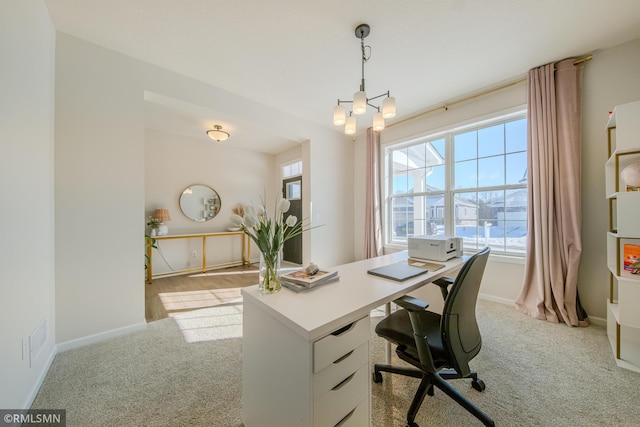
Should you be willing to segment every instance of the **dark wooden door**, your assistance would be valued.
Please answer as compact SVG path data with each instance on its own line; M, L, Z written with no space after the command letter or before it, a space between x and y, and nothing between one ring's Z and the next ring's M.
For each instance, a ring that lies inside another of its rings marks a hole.
M285 215L286 218L290 215L295 215L299 221L302 221L302 178L299 176L283 179L283 197L287 198L291 203L289 211ZM283 249L283 260L298 264L302 264L302 243L303 235L301 234L285 242Z

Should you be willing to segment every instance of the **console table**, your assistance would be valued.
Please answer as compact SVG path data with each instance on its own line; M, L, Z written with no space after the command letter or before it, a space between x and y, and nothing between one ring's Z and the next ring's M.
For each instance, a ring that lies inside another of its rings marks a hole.
M371 311L441 277L454 274L464 263L460 257L441 263L446 266L402 282L398 282L367 274L367 270L407 260L407 251L397 253L360 261L335 267L340 277L339 281L304 292L297 293L285 288L275 294L262 295L258 292L257 285L243 288L243 356L242 421L246 427L280 427L284 426L331 427L358 427L370 425L371 403L370 385L371 379L369 345Z
M202 239L202 263L201 267L178 270L154 275L152 267L152 255L153 249L148 243L147 248L148 263L147 268L147 282L151 284L154 277L160 277L180 273L186 273L199 271L204 272L211 269L225 267L241 265L251 266L251 256L249 236L241 231L230 231L226 232L218 232L193 234L171 235L158 236L151 238L147 238L149 244L151 239L155 239L156 241L178 239ZM207 265L207 257L206 253L207 241L208 238L224 237L222 236L240 236L242 243L242 248L241 261L237 261L214 265Z

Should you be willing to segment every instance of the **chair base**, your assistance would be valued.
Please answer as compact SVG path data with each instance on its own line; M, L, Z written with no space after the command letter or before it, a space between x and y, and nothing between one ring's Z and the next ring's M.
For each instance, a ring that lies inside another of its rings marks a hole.
M449 384L446 380L463 378L455 370L442 370L434 374L425 372L415 368L404 367L382 364L374 364L373 381L376 383L382 383L382 377L381 372L387 372L415 378L422 379L411 404L407 414L407 426L414 427L418 427L415 422L415 418L420 407L426 395L434 396L434 385L441 390L482 422L486 426L495 426L494 421L470 401ZM480 379L478 379L477 372L472 371L469 375L464 378L471 378L473 388L482 392L485 388L484 382Z

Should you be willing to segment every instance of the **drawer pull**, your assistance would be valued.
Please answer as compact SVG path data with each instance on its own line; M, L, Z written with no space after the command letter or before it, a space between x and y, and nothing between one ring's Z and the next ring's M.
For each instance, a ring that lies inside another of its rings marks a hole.
M345 360L346 359L353 354L355 350L351 350L346 354L342 356L333 362L333 364L338 364Z
M339 336L346 332L354 326L356 322L354 322L352 323L347 325L331 333L331 335L335 336Z
M352 410L336 424L335 425L334 427L338 427L342 425L348 421L354 413L355 412L357 408L355 408Z
M355 372L348 377L332 388L332 392L341 388L351 380L352 380L355 375Z

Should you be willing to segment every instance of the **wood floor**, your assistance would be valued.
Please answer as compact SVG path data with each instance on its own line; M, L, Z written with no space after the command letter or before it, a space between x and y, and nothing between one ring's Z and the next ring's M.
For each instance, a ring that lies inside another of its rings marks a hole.
M253 267L242 266L210 271L206 273L196 273L178 276L154 279L152 284L145 284L145 315L148 323L192 310L219 305L241 299L240 289L245 286L255 285L258 281L258 269L255 263Z

